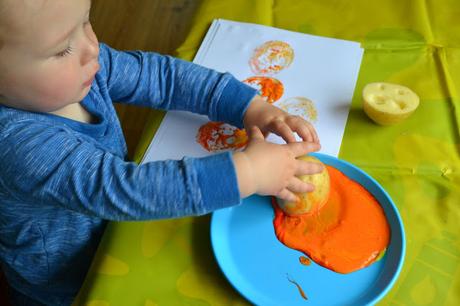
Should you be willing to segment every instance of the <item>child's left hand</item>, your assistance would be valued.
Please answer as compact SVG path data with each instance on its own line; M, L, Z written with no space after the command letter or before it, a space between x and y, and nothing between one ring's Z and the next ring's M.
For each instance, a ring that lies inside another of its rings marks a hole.
M257 95L252 100L244 116L243 123L247 131L253 126L257 126L263 133L265 137L270 133L276 134L284 139L287 143L296 142L294 132L296 132L304 141L318 143L319 145L319 139L313 126L305 120L299 116L292 115L272 105L264 100L261 96Z

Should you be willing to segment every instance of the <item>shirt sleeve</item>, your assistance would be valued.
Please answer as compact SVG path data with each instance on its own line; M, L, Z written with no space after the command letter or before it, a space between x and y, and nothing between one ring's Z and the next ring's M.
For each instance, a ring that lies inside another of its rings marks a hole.
M113 101L118 101L165 110L183 110L206 115L213 121L223 121L241 128L244 114L250 102L255 95L257 91L249 86L237 80L230 73L222 73L188 62L170 56L166 56L151 52L132 51L132 52L117 51L101 43L100 52L101 74L105 77L107 89Z
M219 154L204 158L187 158L177 161L172 160L153 162L140 165L126 161L97 147L93 144L80 139L64 128L24 122L10 131L4 131L0 140L0 173L0 190L21 202L33 205L53 205L110 220L122 221L167 218L206 214L217 209L239 204L240 198L232 157L230 153Z

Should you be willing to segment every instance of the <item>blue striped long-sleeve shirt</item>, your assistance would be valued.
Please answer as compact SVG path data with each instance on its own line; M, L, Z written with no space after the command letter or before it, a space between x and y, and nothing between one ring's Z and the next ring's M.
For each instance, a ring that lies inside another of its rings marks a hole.
M126 146L118 119L112 103L116 101L168 110L185 110L207 115L213 120L224 121L241 127L244 113L255 93L253 89L241 83L230 75L217 72L167 56L143 52L119 52L101 43L99 61L101 66L89 93L81 103L98 121L91 124L83 123L46 113L36 113L0 106L0 259L10 285L18 291L42 303L53 305L69 305L82 283L103 231L106 220L144 220L203 214L240 203L235 170L230 152L203 158L185 158L179 161L169 160L138 165L126 160Z

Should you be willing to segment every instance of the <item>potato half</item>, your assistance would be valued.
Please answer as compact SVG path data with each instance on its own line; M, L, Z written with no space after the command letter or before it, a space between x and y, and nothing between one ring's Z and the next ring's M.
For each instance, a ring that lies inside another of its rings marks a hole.
M381 125L390 125L398 123L406 119L416 110L419 105L419 97L412 90L407 87L400 85L381 82L367 84L363 90L363 108L365 113L375 122Z
M310 183L315 186L315 190L307 193L299 193L297 194L299 201L295 202L291 202L278 199L278 205L284 212L290 215L297 215L311 213L318 210L327 202L330 190L330 177L325 166L323 171L319 173L311 175L304 175L299 177L302 181ZM311 162L321 163L321 161L315 157L306 155L298 158L299 159Z

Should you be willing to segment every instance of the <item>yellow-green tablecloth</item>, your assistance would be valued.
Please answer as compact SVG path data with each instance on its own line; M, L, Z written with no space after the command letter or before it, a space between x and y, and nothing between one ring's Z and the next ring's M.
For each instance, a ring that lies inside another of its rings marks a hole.
M365 51L339 157L357 165L377 179L387 190L399 208L406 229L407 249L405 262L398 281L380 304L385 305L460 305L460 147L459 143L460 95L460 0L262 0L204 0L195 18L190 34L178 51L178 57L191 60L196 52L212 20L219 18L263 24L300 32L361 42ZM209 235L209 216L149 222L110 223L105 233L97 254L75 305L105 306L132 305L242 305L247 303L231 286L219 270L212 253ZM362 111L361 90L367 82L384 81L402 84L411 87L421 98L421 105L413 116L399 125L388 127L377 126L368 119ZM161 113L153 112L137 153L137 160L141 157L162 117Z

